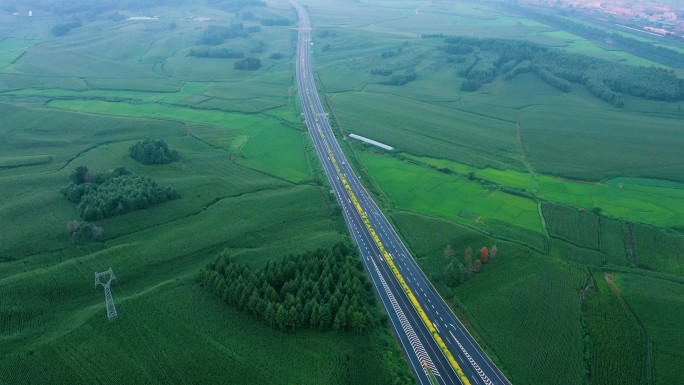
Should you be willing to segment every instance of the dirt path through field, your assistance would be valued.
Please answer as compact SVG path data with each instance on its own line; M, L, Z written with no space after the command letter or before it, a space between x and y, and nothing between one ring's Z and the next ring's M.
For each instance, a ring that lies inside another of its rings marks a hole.
M524 144L522 140L521 131L521 124L518 122L516 122L516 129L517 137L519 145L523 159L524 164L529 173L531 174L536 184L536 174L528 159Z
M527 155L522 138L521 133L521 125L517 120L515 125L516 129L516 133L520 149L523 159L524 164L526 168L531 175L534 182L535 189L535 193L539 190L539 186L538 182L536 178L536 173L534 169L528 159ZM551 237L550 236L541 206L541 202L537 201L538 214L541 221L542 226L547 237Z
M637 257L635 253L634 246L634 242L633 238L631 225L627 222L627 231L629 259L630 261L631 267L637 267L638 265Z

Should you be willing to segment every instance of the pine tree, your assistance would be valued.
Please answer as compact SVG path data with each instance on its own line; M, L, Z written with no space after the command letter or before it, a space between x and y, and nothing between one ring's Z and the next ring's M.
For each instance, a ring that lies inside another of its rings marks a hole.
M279 304L278 309L275 316L275 325L281 330L285 330L287 323L288 318L288 314L284 307L284 306Z

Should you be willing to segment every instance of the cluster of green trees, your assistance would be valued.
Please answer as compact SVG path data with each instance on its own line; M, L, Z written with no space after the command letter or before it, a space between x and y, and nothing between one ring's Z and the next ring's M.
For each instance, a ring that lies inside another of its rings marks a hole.
M382 82L380 83L382 84L396 86L401 86L406 84L416 79L418 74L413 70L407 70L401 74L395 74L390 77L388 81Z
M541 46L528 41L486 38L482 39L470 37L448 37L440 50L450 54L450 61L455 62L458 75L465 78L462 89L472 91L500 76L509 79L526 72L533 72L550 85L564 92L569 92L572 82L584 85L593 95L620 108L624 103L622 93L653 100L672 101L684 100L684 80L677 78L673 71L654 67L630 66Z
M440 49L449 54L455 54L462 55L471 53L474 49L472 46L463 44L448 44L446 45L441 47Z
M376 68L369 70L369 73L375 75L385 76L389 76L393 74L393 72L391 69L383 68Z
M238 38L245 38L249 36L250 31L254 33L254 30L246 29L242 23L232 23L228 26L223 26L211 25L205 29L201 38L199 39L198 44L205 45L220 45L226 40Z
M294 23L290 20L285 18L277 19L270 19L266 18L268 19L262 19L261 21L261 25L266 26L289 26L293 24Z
M132 158L146 165L155 164L166 164L174 162L178 160L179 156L178 152L175 150L170 150L167 143L162 139L148 139L134 143L129 149L129 153Z
M78 166L70 175L71 183L61 189L62 194L66 196L68 200L78 204L78 211L81 218L88 221L102 219L142 209L180 197L178 193L170 186L162 187L148 177L132 176L129 171L122 167L103 173L91 173L86 166Z
M328 30L321 30L317 33L317 37L320 38L324 38L329 37L336 36L336 33L332 31Z
M257 41L250 49L250 53L262 53L264 52L266 48L266 44L262 41Z
M495 245L488 249L485 245L479 251L479 257L473 261L473 251L472 247L468 247L465 251L463 261L457 260L453 258L454 253L451 245L446 245L444 252L444 256L445 260L450 261L445 267L443 274L445 282L449 287L454 287L463 283L474 273L479 273L484 265L490 260L495 260L497 256L497 246Z
M261 66L261 59L254 57L248 57L243 59L237 60L234 63L234 69L237 70L251 70L251 71L259 69Z
M642 57L650 59L671 67L680 68L684 68L684 53L645 41L635 39L627 37L615 32L608 32L602 29L573 21L566 18L546 13L539 12L523 7L515 7L516 11L523 13L524 15L542 22L549 25L562 29L591 40L596 40L616 46L626 51Z
M361 333L379 319L379 314L373 305L374 299L370 284L365 275L360 261L354 250L344 243L339 243L328 249L320 249L295 256L290 254L278 262L270 261L261 269L253 270L243 263L234 262L227 252L222 253L202 270L202 283L226 303L237 308L269 326L282 330L291 330L305 328L316 330L331 329Z
M197 49L192 49L188 54L188 56L191 56L203 58L242 58L245 56L243 52L231 49L225 48L216 49L206 48L199 48Z
M74 220L70 220L67 224L67 232L71 237L73 244L83 244L96 241L103 233L103 229L96 225L91 223Z
M82 25L80 20L76 19L75 20L68 22L56 24L52 29L51 31L53 35L58 37L67 34L71 29L80 27Z
M391 58L400 55L403 51L402 47L398 47L397 49L393 50L389 50L383 51L380 55L381 58Z

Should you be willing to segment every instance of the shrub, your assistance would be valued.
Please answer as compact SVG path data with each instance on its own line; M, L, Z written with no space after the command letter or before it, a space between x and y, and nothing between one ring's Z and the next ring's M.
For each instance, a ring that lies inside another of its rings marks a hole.
M261 66L261 60L258 58L253 57L249 57L240 60L236 60L234 63L234 69L237 70L256 70L260 68Z
M180 197L176 191L169 186L162 187L148 177L131 176L129 171L122 166L104 173L97 173L92 177L92 181L79 184L72 182L61 189L61 193L66 196L69 201L79 204L78 208L80 216L86 220L94 220L106 218L132 211L142 209ZM67 225L67 230L72 234L77 230L71 220ZM82 167L76 175L80 175L86 167Z
M83 244L96 241L103 233L103 229L100 227L91 223L85 222L78 222L75 226L74 230L71 234L71 239L74 244ZM71 224L76 221L70 221L69 224Z
M131 157L146 165L153 164L167 164L178 160L178 153L174 150L170 150L166 142L162 139L148 139L136 143L129 148L129 152Z

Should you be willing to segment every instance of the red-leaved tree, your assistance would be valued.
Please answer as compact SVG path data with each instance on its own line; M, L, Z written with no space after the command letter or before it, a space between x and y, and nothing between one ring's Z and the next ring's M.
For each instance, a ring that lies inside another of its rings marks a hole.
M486 263L488 259L489 255L489 252L486 246L483 246L480 250L480 258L482 262L482 263Z

